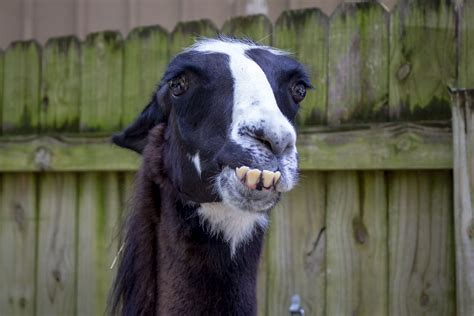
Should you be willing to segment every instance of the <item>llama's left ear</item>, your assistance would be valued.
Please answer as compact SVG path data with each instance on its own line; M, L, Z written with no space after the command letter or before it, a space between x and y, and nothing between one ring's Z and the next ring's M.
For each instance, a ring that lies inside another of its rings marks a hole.
M112 136L113 143L121 147L133 150L141 154L147 143L148 132L156 125L165 121L165 114L157 102L155 97L153 97L151 102L149 103L136 120L123 131Z

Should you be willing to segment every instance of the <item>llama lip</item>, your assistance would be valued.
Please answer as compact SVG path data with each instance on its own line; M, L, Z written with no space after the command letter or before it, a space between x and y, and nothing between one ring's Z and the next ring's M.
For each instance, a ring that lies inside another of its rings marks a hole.
M278 171L275 172L267 170L251 169L247 166L243 166L235 169L235 173L238 179L245 185L250 189L259 191L263 189L268 190L275 189L275 188L281 177L281 173Z

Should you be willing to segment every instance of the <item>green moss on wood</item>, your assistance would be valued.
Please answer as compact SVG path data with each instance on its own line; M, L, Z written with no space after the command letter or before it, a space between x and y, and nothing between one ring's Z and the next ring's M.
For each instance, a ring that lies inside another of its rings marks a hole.
M472 57L474 54L474 25L473 21L474 17L474 2L466 0L461 2L457 8L458 22L458 27L459 31L458 35L459 39L459 45L458 52L459 50L458 73L458 87L467 88L474 88L474 63Z
M158 85L168 62L169 50L169 35L162 27L153 26L151 27L141 27L133 30L127 38L124 44L124 61L123 96L122 126L126 126L134 120L148 103Z
M3 86L4 68L4 53L1 49L0 51L0 122L3 122L2 118L3 110L3 102L4 104L3 95ZM2 128L0 128L0 136L2 133Z
M390 61L389 76L390 84L389 103L391 120L411 120L450 119L450 99L446 87L453 84L456 78L456 52L455 15L452 3L442 2L432 6L427 6L424 1L403 1L392 11L390 29Z
M285 11L276 22L273 41L275 47L294 53L296 58L302 62L309 70L314 90L308 91L306 99L302 102L297 120L299 126L315 125L325 123L326 119L327 99L327 80L328 46L328 17L318 9L309 9L307 10Z
M48 40L44 49L42 62L43 66L41 89L40 121L42 131L77 131L79 123L79 113L81 86L81 56L79 40L75 37L63 37Z
M222 28L222 33L225 35L229 35L234 37L239 38L249 39L257 43L268 45L271 45L272 39L272 25L269 19L264 15L254 15L250 16L246 16L233 18L225 22Z
M170 57L173 57L187 47L194 43L197 38L202 37L214 37L217 35L218 31L215 25L211 21L207 20L198 20L200 21L182 22L178 23L175 28L171 34L170 53Z
M123 42L119 33L112 32L90 33L82 47L82 53L81 57L82 65L81 88L80 125L80 130L85 131L115 131L120 128L122 116L122 83L123 73L122 69L123 63L122 57L123 53Z
M388 121L388 25L389 17L387 12L377 3L347 3L339 6L330 19L329 45L328 82L328 102L327 119L330 124L335 125L349 122Z
M4 85L3 98L4 102L2 110L2 129L4 134L17 134L37 131L39 123L40 85L41 67L40 59L41 55L41 49L37 43L32 40L27 42L16 42L12 43L5 53L4 60Z

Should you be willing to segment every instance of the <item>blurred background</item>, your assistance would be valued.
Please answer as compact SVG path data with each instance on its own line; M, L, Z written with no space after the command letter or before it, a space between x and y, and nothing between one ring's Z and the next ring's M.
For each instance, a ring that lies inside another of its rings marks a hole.
M110 144L110 135L128 125L146 105L170 59L199 36L213 36L218 32L239 37L244 36L291 52L308 67L315 89L309 92L300 109L297 120L301 183L284 197L272 214L258 277L258 315L287 316L292 296L298 294L306 315L450 315L474 316L474 166L474 91L474 68L474 0L391 0L360 2L321 0L0 0L0 315L103 315L115 270L109 268L120 246L119 224L126 210L140 156ZM447 87L462 89L450 94Z
M174 28L177 22L202 19L211 19L218 28L228 19L234 16L257 14L265 14L274 22L284 10L289 10L313 7L318 7L327 14L331 14L334 9L344 1L340 0L0 0L0 48L5 49L11 41L32 39L36 39L43 44L48 38L74 34L83 39L88 33L105 30L118 30L125 35L133 28L138 26L158 24L170 31ZM382 3L391 9L397 0L383 0Z

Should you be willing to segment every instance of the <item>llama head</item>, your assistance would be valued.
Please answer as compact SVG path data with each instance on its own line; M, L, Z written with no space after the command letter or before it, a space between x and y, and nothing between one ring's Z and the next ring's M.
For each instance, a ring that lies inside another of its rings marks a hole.
M310 84L303 66L285 53L265 46L260 46L250 42L223 38L201 40L175 57L169 65L150 103L132 125L114 137L114 142L120 146L132 149L140 153L150 152L161 145L147 134L159 123L167 123L164 139L166 149L163 154L164 168L167 176L184 202L197 203L221 202L235 209L252 212L265 211L273 207L278 200L281 192L288 191L296 184L298 176L296 141L296 133L293 125L296 114Z

